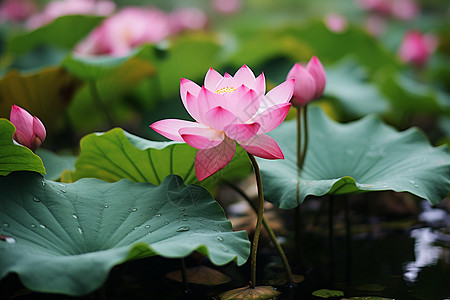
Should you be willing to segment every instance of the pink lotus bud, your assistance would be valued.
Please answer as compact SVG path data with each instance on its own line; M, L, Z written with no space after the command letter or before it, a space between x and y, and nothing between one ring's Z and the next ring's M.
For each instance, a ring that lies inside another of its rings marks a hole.
M346 30L347 26L347 21L345 17L339 14L333 13L332 13L325 16L325 23L328 29L333 32L340 33Z
M294 92L291 102L296 108L301 107L312 101L312 100L320 98L324 90L326 81L326 76L325 71L321 63L318 58L315 56L311 58L306 67L302 67L300 64L296 63L294 65L287 75L287 79L295 79Z
M311 74L314 79L316 88L315 87L314 99L317 99L321 97L325 88L326 80L326 76L325 71L319 59L315 56L313 56L308 63L306 67L306 70Z
M430 43L431 39L427 37L418 31L409 31L405 35L400 47L399 51L399 55L401 60L406 63L410 63L419 66L424 66L435 47L434 43Z
M15 141L22 145L27 147L34 151L39 147L45 139L46 135L46 131L44 126L42 122L36 117L31 115L25 109L13 104L10 115L10 120L14 125L16 127L16 131L13 137Z
M296 63L294 65L287 75L287 79L295 79L294 90L293 97L291 101L292 105L298 108L306 105L310 101L314 100L314 96L316 91L316 85L314 77L303 67L300 64Z

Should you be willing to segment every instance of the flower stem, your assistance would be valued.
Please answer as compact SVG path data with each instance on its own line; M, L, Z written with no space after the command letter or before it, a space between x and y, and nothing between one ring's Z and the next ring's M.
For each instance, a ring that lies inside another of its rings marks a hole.
M303 168L304 162L306 156L308 145L308 130L307 111L307 106L306 104L302 110L303 119L304 137L304 144L301 159L299 163L299 167L300 173Z
M96 84L95 80L91 80L90 82L89 80L89 89L93 100L98 109L103 113L105 117L109 127L113 127L114 122L106 107L102 101Z
M276 236L274 232L268 223L265 217L263 215L262 223L265 228L281 259L287 276L287 278L290 284L293 284L294 282L291 269L287 258L283 249ZM256 213L259 213L255 205L248 196L242 189L230 182L225 182L246 200Z
M252 154L248 153L248 155L252 163L256 177L258 193L258 200L257 221L255 231L252 244L251 253L251 276L250 287L254 289L256 285L256 258L259 239L260 235L263 216L264 210L264 199L262 183L261 175L260 170L255 158Z
M297 108L296 111L296 117L297 123L296 121L297 127L297 164L299 173L300 173L301 165L300 166L301 160L301 152L302 154L301 147L301 109Z

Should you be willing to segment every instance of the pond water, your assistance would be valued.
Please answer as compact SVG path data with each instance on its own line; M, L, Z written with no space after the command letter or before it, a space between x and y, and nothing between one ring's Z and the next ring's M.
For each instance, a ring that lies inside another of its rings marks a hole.
M295 250L293 212L279 210L267 204L266 217L274 229L288 256L294 273L304 276L304 280L291 288L283 283L284 272L278 256L267 236L263 232L258 255L258 285L270 284L283 293L277 299L320 299L311 294L318 289L330 289L343 291L345 296L332 299L375 296L391 299L450 299L450 215L445 208L450 201L445 201L438 207L431 207L428 202L406 196L406 200L393 198L391 194L383 194L369 199L359 196L352 198L333 198L333 233L331 241L329 234L329 204L332 199L312 199L303 205L302 211L304 232L301 241L301 265ZM16 276L9 276L0 282L0 299L216 299L221 292L248 285L249 264L239 268L233 263L219 267L213 266L202 255L194 254L186 259L187 267L206 265L222 272L231 278L231 282L217 286L206 286L191 284L187 294L182 283L172 281L166 277L167 272L179 270L181 261L155 257L129 262L114 268L104 286L94 294L77 298L32 292L24 288ZM245 229L251 232L254 220L253 212L242 201L232 206L224 205L236 229ZM345 204L346 200L348 204L350 227L346 227ZM346 228L351 230L351 239L346 234Z

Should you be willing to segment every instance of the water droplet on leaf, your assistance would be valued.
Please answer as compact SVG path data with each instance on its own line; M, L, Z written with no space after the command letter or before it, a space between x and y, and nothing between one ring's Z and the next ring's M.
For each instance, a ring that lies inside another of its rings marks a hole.
M35 224L31 224L29 225L33 228L36 228L36 225Z
M191 228L187 226L184 226L180 227L175 231L180 232L189 231L190 229Z
M72 217L75 219L79 218L76 216L78 215L73 214Z
M46 225L42 224L39 225L39 226L44 229L46 228Z
M78 226L77 227L79 234L83 234L83 230Z
M33 197L33 201L39 203L37 202L41 202L41 200L36 197Z
M9 223L5 222L3 224L4 227L9 227L10 226Z
M217 241L222 242L223 242L223 238L218 236L216 238Z

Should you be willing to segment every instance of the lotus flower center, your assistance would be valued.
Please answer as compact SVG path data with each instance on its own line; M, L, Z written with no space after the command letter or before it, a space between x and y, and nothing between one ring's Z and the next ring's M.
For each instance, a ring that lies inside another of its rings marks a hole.
M231 93L235 91L237 89L233 87L223 87L223 88L216 90L215 93L221 95L225 93Z

